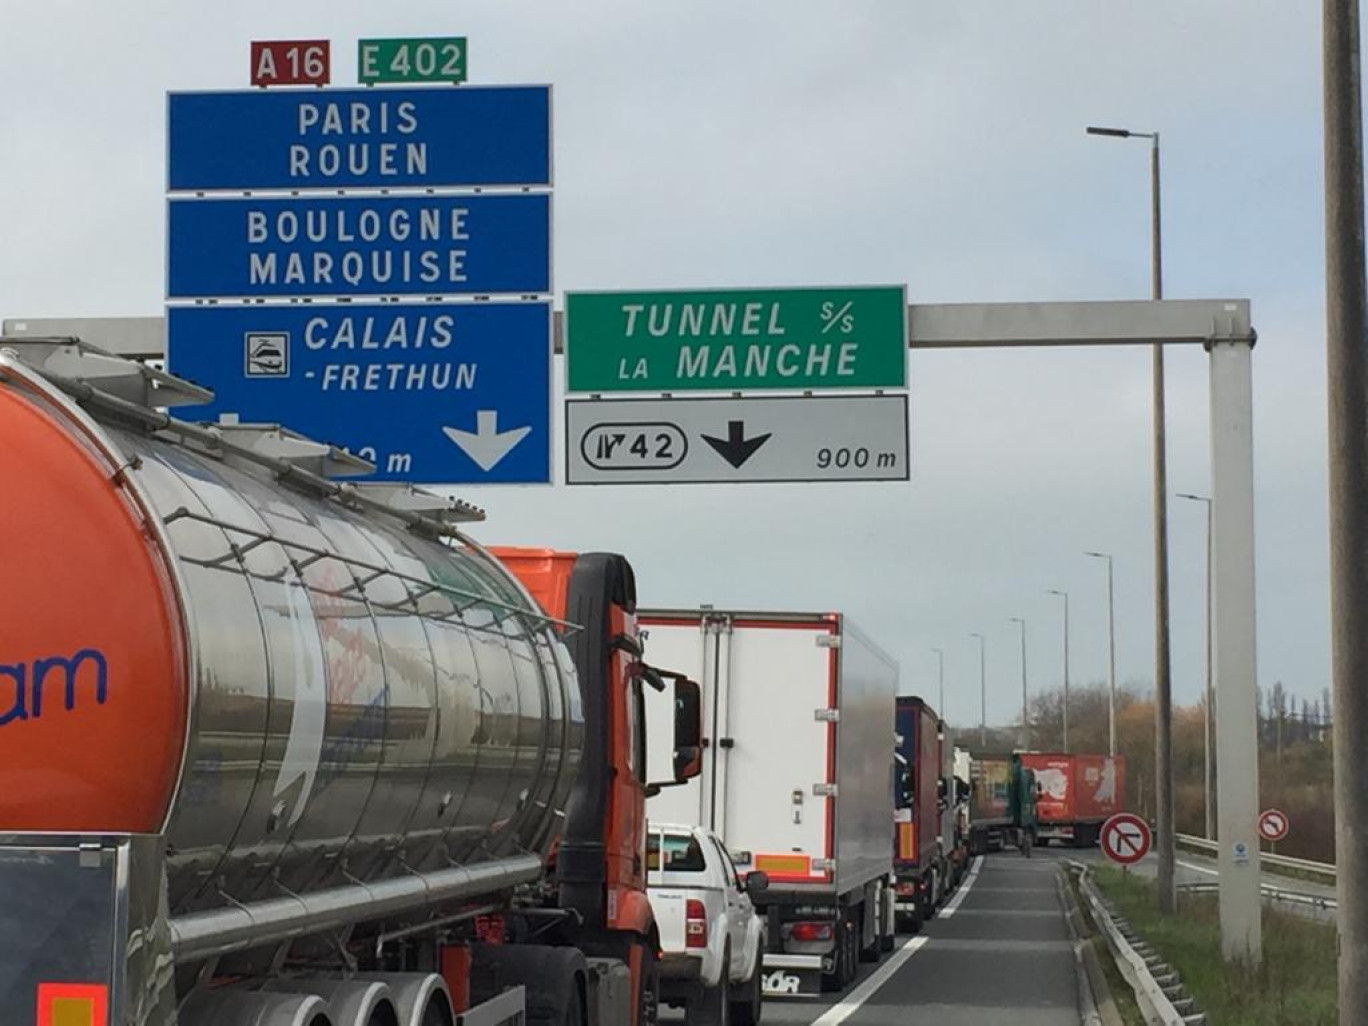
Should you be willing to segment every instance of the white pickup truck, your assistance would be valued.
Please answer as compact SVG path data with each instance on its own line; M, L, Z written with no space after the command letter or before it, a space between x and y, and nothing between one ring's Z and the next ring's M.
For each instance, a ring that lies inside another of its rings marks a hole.
M764 891L768 881L763 873L751 872L743 886L722 842L708 830L690 826L650 823L647 842L648 894L661 938L660 997L668 1006L684 1006L687 1026L756 1026L761 1014L765 922L755 912L749 894Z

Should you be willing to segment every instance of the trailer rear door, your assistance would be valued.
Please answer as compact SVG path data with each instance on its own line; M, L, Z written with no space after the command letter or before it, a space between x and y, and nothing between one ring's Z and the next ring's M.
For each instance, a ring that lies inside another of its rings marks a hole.
M835 780L835 724L825 711L836 708L839 617L768 617L703 613L681 614L642 612L641 623L648 633L647 658L653 665L690 674L702 683L705 747L703 773L688 785L666 789L648 802L648 815L654 820L701 824L717 832L742 868L765 870L773 883L829 884L834 800L826 793ZM648 714L648 738L668 737L668 703L656 701ZM648 739L650 780L669 779L668 752Z

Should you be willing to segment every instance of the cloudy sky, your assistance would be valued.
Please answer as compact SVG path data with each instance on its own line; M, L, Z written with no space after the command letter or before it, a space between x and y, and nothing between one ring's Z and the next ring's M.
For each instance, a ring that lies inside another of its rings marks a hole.
M1255 355L1259 679L1314 697L1329 682L1319 7L1282 0L1042 0L1035 2L616 0L363 3L352 0L121 2L0 0L0 317L159 314L163 293L165 92L246 87L250 39L330 37L336 83L352 82L357 37L467 34L474 83L552 82L555 89L555 276L558 290L907 282L912 303L1142 298L1149 292L1147 144L1085 137L1084 125L1104 122L1163 133L1166 294L1172 298L1249 297L1260 339ZM913 352L910 356L912 482L903 484L466 489L491 515L481 540L623 550L634 559L647 603L845 610L901 662L904 690L935 697L935 646L946 650L947 715L963 723L978 720L976 630L988 635L989 720L1008 722L1020 704L1016 615L1027 618L1031 686L1059 682L1061 610L1049 587L1072 593L1074 681L1101 680L1105 671L1105 574L1088 547L1116 554L1118 676L1145 684L1153 675L1148 351ZM1176 499L1171 506L1174 681L1178 701L1196 701L1203 675L1203 507ZM1204 491L1209 485L1205 356L1189 350L1170 355L1170 481L1173 491Z

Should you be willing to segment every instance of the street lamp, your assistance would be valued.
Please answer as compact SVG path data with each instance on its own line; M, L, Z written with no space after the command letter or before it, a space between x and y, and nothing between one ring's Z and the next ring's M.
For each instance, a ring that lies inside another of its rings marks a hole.
M939 681L938 704L937 712L943 721L946 717L946 711L944 701L944 653L942 648L933 648L932 650L938 657L938 677Z
M1212 671L1212 521L1213 506L1211 498L1188 493L1177 493L1177 497L1206 504L1206 578L1205 597L1206 673L1203 727L1204 731L1204 836L1208 839L1214 839L1214 820L1212 772L1213 767L1211 733L1214 698Z
M1030 735L1028 711L1027 684L1026 635L1026 620L1019 617L1011 617L1010 621L1019 624L1021 633L1021 670L1022 692L1022 734L1021 747L1024 751L1030 749Z
M1176 911L1172 745L1172 723L1167 516L1166 455L1163 342L1153 344L1153 465L1156 659L1155 688L1156 743L1155 747L1159 908L1162 914L1171 915ZM1162 272L1160 176L1160 136L1158 132L1135 132L1122 128L1087 127L1088 134L1121 138L1150 139L1151 243L1152 299L1163 299Z
M1062 748L1065 753L1069 753L1069 741L1068 737L1069 723L1069 699L1070 689L1069 654L1069 593L1065 590L1049 589L1047 593L1062 597L1064 601L1063 658L1063 700L1062 723Z
M1108 654L1109 666L1108 675L1109 697L1108 712L1109 754L1114 757L1116 753L1116 727L1115 723L1116 703L1114 616L1113 557L1108 554L1089 550L1085 555L1106 560L1107 568L1108 603Z
M971 633L970 637L976 638L979 642L981 706L980 749L986 751L986 668L984 636L980 633Z

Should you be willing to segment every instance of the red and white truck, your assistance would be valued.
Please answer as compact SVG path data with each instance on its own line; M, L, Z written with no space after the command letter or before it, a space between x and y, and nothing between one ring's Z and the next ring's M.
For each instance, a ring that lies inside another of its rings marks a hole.
M1124 809L1125 757L1090 754L1025 752L1019 754L1022 765L1033 772L1036 785L1037 841L1059 840L1074 847L1090 847L1097 843L1101 827L1108 817Z
M899 667L841 614L646 609L639 616L649 658L701 682L703 693L703 768L697 780L664 790L647 803L652 820L707 826L723 839L740 872L765 871L769 886L752 898L768 920L764 983L766 994L811 994L845 987L855 976L860 959L876 960L894 939L890 826L893 803L890 758ZM655 695L648 712L648 736L670 729L670 708ZM653 752L649 775L664 771L667 757Z

